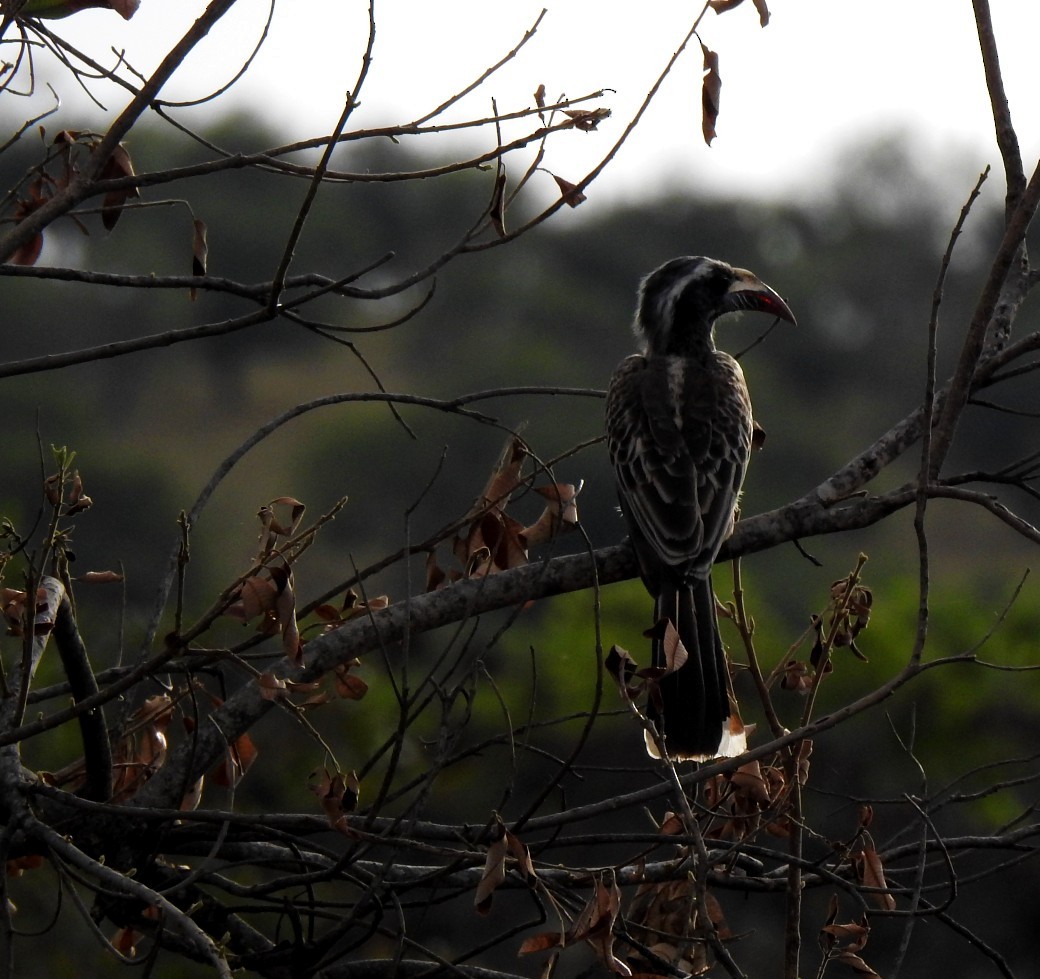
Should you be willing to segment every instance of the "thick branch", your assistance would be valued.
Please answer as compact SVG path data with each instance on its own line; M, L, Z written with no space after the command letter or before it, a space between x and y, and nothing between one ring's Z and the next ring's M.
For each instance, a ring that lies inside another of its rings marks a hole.
M1015 302L1007 300L1005 288L1012 265L1017 260L1024 267L1024 240L1040 200L1040 162L1010 218L990 269L989 276L974 310L958 363L932 440L932 459L929 470L933 480L939 472L953 442L958 422L966 404L992 321L998 305L1016 307ZM1002 309L1002 317L1010 321L1014 314L1014 308ZM1024 295L1024 286L1010 289L1013 294ZM1024 283L1025 267L1017 282Z
M271 314L265 309L234 319L125 340L58 354L52 354L8 363L0 366L0 378L59 369L77 364L94 362L152 349L160 348L204 338L226 335L271 320Z
M87 876L98 881L99 885L116 894L124 894L142 901L145 907L156 907L160 912L163 924L176 930L204 961L209 962L219 976L231 979L231 973L222 951L211 937L205 934L192 918L162 895L137 881L132 876L111 868L82 852L64 837L36 821L26 829L50 850L55 859L68 863Z
M62 588L62 599L58 607L54 624L53 635L74 699L77 703L97 693L98 688L85 646L76 623L70 598ZM108 730L103 712L99 709L82 712L78 718L83 745L85 780L81 793L86 799L107 800L112 795L113 765Z
M441 590L416 596L308 642L304 667L283 664L273 672L287 679L304 682L318 678L345 661L401 640L406 634L421 633L524 602L630 579L638 574L634 558L628 545L618 545L593 552L566 556L477 579L466 579ZM883 497L861 498L842 506L826 508L813 496L786 507L742 521L720 555L720 561L798 538L868 526L915 500L915 488L910 486ZM138 802L143 805L173 806L178 802L183 789L222 758L228 744L248 729L273 706L253 681L217 709L192 742L181 746L157 775L139 793Z
M996 139L1004 163L1006 182L1006 220L1009 220L1026 186L1023 163L1018 138L1011 119L1009 103L1005 92L990 9L989 0L973 0L977 29L983 61L987 88L989 94L994 122Z
M482 578L464 580L441 590L416 597L358 620L309 642L304 667L293 667L284 662L275 672L286 679L306 682L318 678L345 661L401 640L407 634L426 632L489 612L550 596L630 579L638 574L634 558L627 543L586 554L564 556ZM815 491L787 506L740 521L719 557L720 561L766 549L783 542L870 526L897 510L913 504L917 498L917 486L911 483L882 496L856 497L828 507ZM274 705L251 682L218 709L192 742L181 746L160 772L143 789L137 799L141 805L175 806L184 788L221 759L229 743L246 731ZM987 497L972 495L970 500L988 507L1007 523L1010 515ZM968 498L969 494L938 485L929 488L929 495ZM1037 532L1023 522L1018 530L1033 538Z
M591 587L596 576L602 584L628 579L635 574L635 562L627 545L595 551L594 562L585 554L567 556L482 578L464 580L442 590L415 597L312 640L306 646L305 666L295 668L286 662L273 672L288 679L311 681L365 651L377 649L400 640L407 633L423 632L531 600ZM252 681L217 709L192 742L182 745L136 797L140 805L175 805L192 772L205 772L224 755L227 743L241 735L274 705Z

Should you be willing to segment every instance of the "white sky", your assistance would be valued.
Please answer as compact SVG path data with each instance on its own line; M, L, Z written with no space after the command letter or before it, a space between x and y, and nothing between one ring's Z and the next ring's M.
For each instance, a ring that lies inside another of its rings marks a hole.
M664 181L764 192L807 191L842 144L903 128L939 159L967 148L973 174L986 162L998 164L970 0L770 0L772 22L762 30L751 1L724 15L707 14L700 38L720 55L723 84L719 135L709 150L699 134L701 54L696 42L684 55L634 141L592 189L598 196L630 196ZM568 179L577 181L611 145L701 8L698 0L645 0L641 3L594 0L442 0L378 0L375 60L353 126L403 122L422 114L471 80L514 45L546 4L549 10L537 34L518 57L450 117L485 114L493 94L501 110L531 105L534 88L543 82L550 96L613 88L603 101L614 113L597 134L567 133L552 146L545 165ZM234 89L236 105L248 104L287 140L328 132L339 114L344 91L355 82L366 38L367 4L361 0L280 0L267 44L248 75ZM131 65L146 73L203 9L201 0L143 0L137 16L127 23L111 11L89 11L53 24L60 33L107 64L114 60L109 48L125 48ZM1028 171L1040 150L1040 114L1034 108L1040 85L1040 1L992 0L1008 93ZM227 79L263 29L268 0L240 0L232 15L204 44L164 93L167 98L197 98ZM214 110L207 106L183 117L200 126ZM67 104L77 104L71 84L63 81L59 92ZM103 95L112 111L121 107L122 97ZM60 125L73 127L75 120L64 115Z

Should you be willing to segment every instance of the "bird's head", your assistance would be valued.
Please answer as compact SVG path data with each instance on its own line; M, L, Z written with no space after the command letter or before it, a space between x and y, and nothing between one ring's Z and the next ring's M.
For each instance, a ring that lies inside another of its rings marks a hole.
M795 316L779 294L748 270L733 267L722 261L705 257L679 257L671 260L648 275L641 286L634 330L645 339L650 354L686 354L712 343L712 331L715 320L727 312L746 310L766 312L794 324Z

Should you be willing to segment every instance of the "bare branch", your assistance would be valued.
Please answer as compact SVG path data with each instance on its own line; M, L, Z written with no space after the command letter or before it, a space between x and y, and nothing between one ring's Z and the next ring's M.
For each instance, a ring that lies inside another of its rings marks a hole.
M1026 182L1018 138L1011 119L1010 109L1004 87L990 9L989 0L973 0L978 35L981 48L987 88L989 93L997 143L1004 163L1006 183L1006 218L1009 223L1026 186Z
M939 473L953 440L957 424L970 393L976 372L994 317L1009 323L1025 295L1024 274L1026 263L1024 252L1025 236L1040 200L1040 162L1037 167L1009 219L1003 239L993 261L987 280L976 305L955 373L934 434L929 473L933 479Z
M189 53L234 4L236 0L211 0L206 10L179 41L175 44L148 81L112 124L93 154L90 165L71 181L66 190L56 195L24 219L11 231L0 238L0 261L4 260L60 216L66 214L92 192L94 182L112 153Z

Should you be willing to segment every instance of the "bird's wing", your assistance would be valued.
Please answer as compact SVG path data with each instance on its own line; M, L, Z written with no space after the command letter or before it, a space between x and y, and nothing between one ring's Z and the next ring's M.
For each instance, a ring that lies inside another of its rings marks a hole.
M733 515L750 448L750 408L739 367L726 357L722 374L687 360L633 356L623 361L611 380L607 404L608 448L617 478L622 505L640 551L644 542L659 560L684 575L705 576L732 527Z

